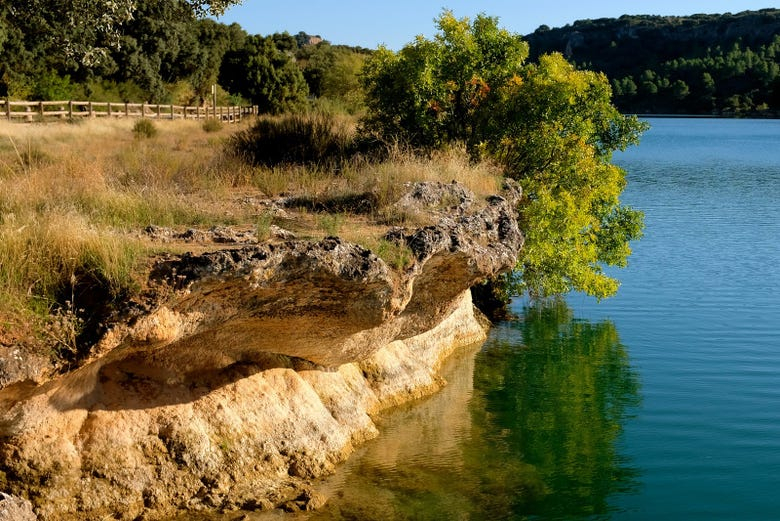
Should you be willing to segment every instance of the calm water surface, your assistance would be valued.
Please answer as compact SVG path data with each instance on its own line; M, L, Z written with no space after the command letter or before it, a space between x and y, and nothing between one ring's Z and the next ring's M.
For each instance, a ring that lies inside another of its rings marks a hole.
M382 436L362 449L327 485L332 496L329 508L312 519L607 519L764 520L780 518L780 186L780 121L655 119L641 145L615 158L629 172L630 183L624 201L646 212L646 236L635 245L630 267L615 274L624 282L618 296L600 303L581 295L569 297L566 304L531 309L518 302L514 309L524 320L497 326L486 344L463 354L447 366L449 386L440 394L385 417Z

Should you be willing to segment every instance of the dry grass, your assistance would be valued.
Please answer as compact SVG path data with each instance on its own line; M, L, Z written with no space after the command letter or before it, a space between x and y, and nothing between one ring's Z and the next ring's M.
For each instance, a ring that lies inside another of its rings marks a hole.
M500 169L488 164L472 165L464 149L455 148L424 159L402 150L391 151L389 160L379 163L352 161L333 170L323 167L252 167L225 151L225 142L238 128L232 125L204 130L202 121L156 121L157 135L142 140L134 137L134 120L98 119L78 123L20 124L0 123L0 323L19 323L19 316L34 314L61 323L64 292L86 273L106 283L116 295L133 287L138 264L163 246L141 239L138 231L149 225L204 228L215 225L234 225L257 229L259 236L267 236L271 223L291 228L301 237L315 238L336 234L374 250L399 269L408 263L408 252L380 240L387 227L377 223L383 207L399 199L405 183L417 181L460 181L480 196L496 193L499 186ZM366 193L374 194L374 212L357 216L344 209L327 216L309 209L293 212L286 222L276 222L264 209L245 201L266 197L293 195L327 199ZM178 252L181 245L164 246Z
M134 138L131 120L94 120L76 124L20 124L0 123L0 316L31 311L43 314L62 307L63 289L78 283L74 279L88 274L106 283L114 292L132 286L134 266L149 254L153 246L140 240L136 231L148 225L187 226L232 223L237 217L221 207L220 195L227 194L245 170L221 153L223 140L231 130L207 134L197 122L156 122L159 132L156 137L140 140Z

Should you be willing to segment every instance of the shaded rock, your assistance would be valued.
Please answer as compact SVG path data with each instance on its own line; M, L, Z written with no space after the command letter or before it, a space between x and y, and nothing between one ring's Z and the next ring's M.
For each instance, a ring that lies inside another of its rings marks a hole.
M170 228L151 225L145 228L144 233L150 238L162 242L180 241L191 243L237 244L250 244L257 243L258 240L255 232L250 230L238 230L228 227L217 226L206 230L202 230L191 228L182 232L178 232Z
M355 214L369 214L377 208L378 200L377 194L370 192L362 193L350 193L316 197L300 196L291 197L280 200L278 203L288 208L303 208L317 212L340 213L348 212Z

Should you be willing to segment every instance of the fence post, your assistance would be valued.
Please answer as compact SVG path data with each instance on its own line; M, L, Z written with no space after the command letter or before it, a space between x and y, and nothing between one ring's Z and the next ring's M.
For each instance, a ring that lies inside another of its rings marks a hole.
M89 100L88 105L89 118L93 118L94 116L93 105L91 101L90 102Z
M145 116L145 102L142 102L141 105L141 118L143 119Z
M107 110L107 114L109 119L111 118L112 114L112 105L110 101L108 103Z
M160 120L161 116L161 106L158 102L157 107L157 119Z
M176 119L174 117L174 106L172 103L170 106L170 119L172 120Z
M39 112L42 123L44 120L44 108L43 101L39 102Z
M74 101L70 100L68 102L68 118L72 120L73 118L73 102Z
M6 107L5 106L6 112L6 117L9 122L11 119L11 110L10 99L8 96L5 101Z
M32 122L33 120L31 108L28 104L25 109L25 111L27 114L25 117L27 122Z

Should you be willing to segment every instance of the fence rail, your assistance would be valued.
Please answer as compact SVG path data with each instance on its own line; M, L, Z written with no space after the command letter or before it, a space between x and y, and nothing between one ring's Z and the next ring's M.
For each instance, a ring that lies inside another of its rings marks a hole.
M168 104L126 103L77 101L35 101L37 102L0 100L0 117L9 120L32 122L56 119L70 119L104 117L148 118L161 119L216 119L229 123L238 122L243 117L258 114L258 106L187 106Z

